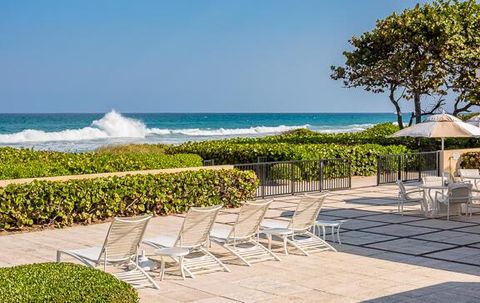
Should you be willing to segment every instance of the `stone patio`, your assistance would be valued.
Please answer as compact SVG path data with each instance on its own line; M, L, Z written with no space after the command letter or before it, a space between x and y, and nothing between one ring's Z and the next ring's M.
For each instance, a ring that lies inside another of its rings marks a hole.
M184 281L174 273L166 276L166 280L159 282L161 290L147 289L139 290L142 302L363 302L480 302L480 215L469 218L454 217L450 223L444 219L426 219L410 207L408 214L401 216L394 213L396 209L396 186L379 186L364 186L332 193L321 212L320 219L348 219L341 231L342 245L333 244L340 252L324 252L305 257L292 250L289 256L282 255L280 246L274 247L282 260L255 264L251 267L244 266L232 258L220 247L214 244L211 250L228 265L231 271L206 274L193 279L188 278ZM0 267L28 263L54 261L56 248L77 248L102 244L109 223L87 226L79 226L63 229L17 234L5 234L0 237ZM152 218L146 237L150 237L160 233L175 233L184 219L180 216ZM294 210L297 197L276 198L266 217L286 219ZM226 210L221 213L218 221L227 224L233 223L235 210Z

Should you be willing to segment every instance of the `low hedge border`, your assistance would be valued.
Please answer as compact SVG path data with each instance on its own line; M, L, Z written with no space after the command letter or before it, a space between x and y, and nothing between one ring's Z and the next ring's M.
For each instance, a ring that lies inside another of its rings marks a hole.
M157 148L149 152L113 152L103 151L99 152L77 153L69 153L50 151L38 151L22 148L18 149L9 147L2 147L0 150L0 179L8 179L72 175L116 172L131 171L153 169L176 168L187 167L197 167L203 165L203 161L200 156L192 154L186 154L166 155Z
M0 302L7 303L57 302L68 303L92 303L96 302L109 303L138 303L139 299L137 291L130 285L117 279L113 276L99 270L80 265L69 263L39 263L12 267L0 268Z
M63 182L41 181L37 180L27 184L12 184L0 189L0 230L20 230L27 227L38 226L63 226L79 223L85 224L103 220L116 216L132 216L147 213L158 215L163 215L186 212L190 206L208 206L222 203L225 207L238 207L241 202L254 197L258 185L258 181L253 171L225 170L206 170L190 171L168 174L146 175L130 175L123 177L111 177L91 179L71 180Z

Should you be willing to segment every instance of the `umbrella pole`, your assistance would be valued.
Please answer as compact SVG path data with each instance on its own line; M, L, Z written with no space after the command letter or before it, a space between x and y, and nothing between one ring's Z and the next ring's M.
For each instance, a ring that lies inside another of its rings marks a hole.
M444 139L442 136L441 141L441 149L443 152L444 148Z

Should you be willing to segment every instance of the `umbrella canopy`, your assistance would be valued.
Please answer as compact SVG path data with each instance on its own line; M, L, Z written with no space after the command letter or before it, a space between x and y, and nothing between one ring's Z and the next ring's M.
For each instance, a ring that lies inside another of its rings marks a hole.
M467 120L466 122L475 126L479 127L480 125L480 115L477 115Z
M462 121L454 116L443 113L430 116L423 122L401 130L391 135L391 137L415 137L438 138L442 138L442 151L444 148L444 138L473 137L480 137L480 128Z

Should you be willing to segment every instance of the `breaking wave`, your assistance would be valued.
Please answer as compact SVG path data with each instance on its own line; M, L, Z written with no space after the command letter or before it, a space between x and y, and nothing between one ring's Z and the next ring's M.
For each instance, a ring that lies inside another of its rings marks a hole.
M0 134L0 144L17 144L33 142L80 141L121 138L142 139L155 136L178 135L192 137L227 136L244 135L257 135L278 133L300 128L306 128L310 125L287 126L283 125L273 127L261 126L246 128L235 128L201 129L197 128L187 129L171 129L149 128L141 121L131 118L126 117L117 112L112 110L103 116L101 119L93 121L90 126L78 129L68 129L60 131L48 132L42 130L30 129L24 130L20 132L9 134Z

